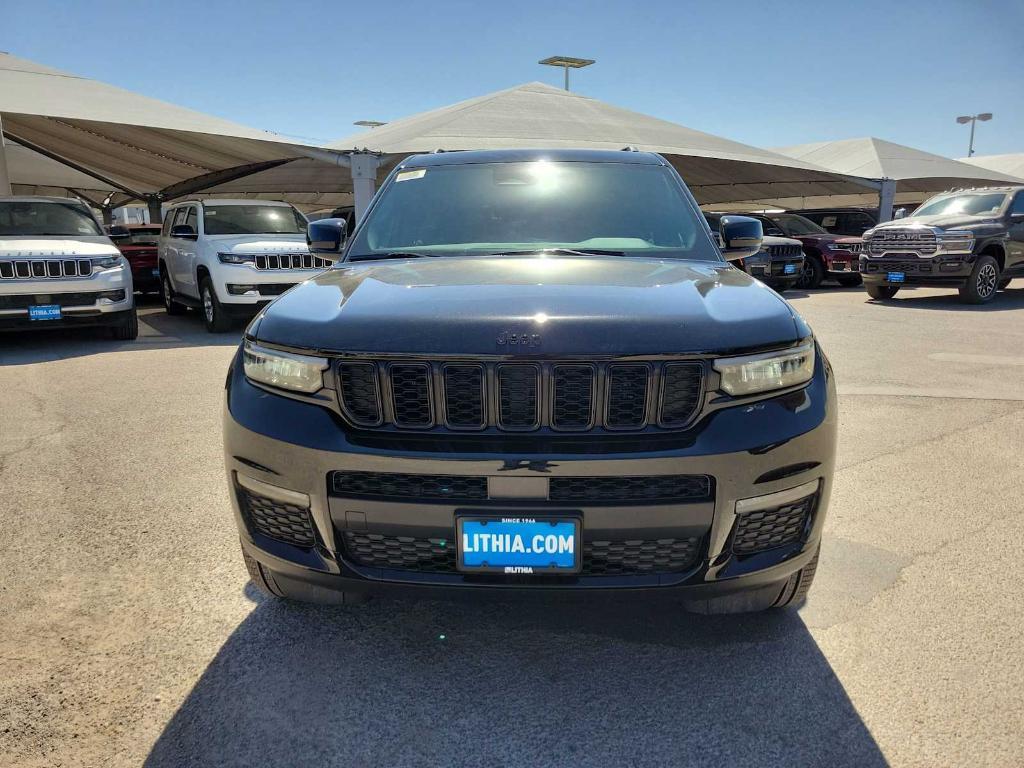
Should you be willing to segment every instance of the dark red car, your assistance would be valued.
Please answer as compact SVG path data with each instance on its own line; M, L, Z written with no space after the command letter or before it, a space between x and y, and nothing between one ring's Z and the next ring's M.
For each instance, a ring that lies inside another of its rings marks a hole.
M138 225L114 225L109 228L109 236L130 264L135 292L160 292L160 282L157 257L157 243L162 228L158 225L142 224Z
M860 285L862 280L859 270L859 258L863 245L860 237L845 237L832 234L814 222L802 216L790 213L749 213L744 215L754 217L762 222L764 234L794 238L801 242L805 256L803 271L797 285L801 288L818 288L825 279L834 279L842 286L850 287Z

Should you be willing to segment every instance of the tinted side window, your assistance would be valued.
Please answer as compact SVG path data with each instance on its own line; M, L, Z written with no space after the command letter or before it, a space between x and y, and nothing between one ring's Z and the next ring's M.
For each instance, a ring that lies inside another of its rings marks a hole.
M194 233L198 233L197 214L197 210L195 206L189 206L187 214L183 224L191 227Z
M1016 197L1010 208L1010 214L1024 214L1024 191L1022 191L1017 193Z

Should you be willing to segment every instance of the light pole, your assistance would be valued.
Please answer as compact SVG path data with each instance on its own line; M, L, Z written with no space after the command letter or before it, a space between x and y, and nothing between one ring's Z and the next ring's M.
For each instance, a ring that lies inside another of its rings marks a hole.
M544 65L560 67L564 68L564 89L569 92L569 69L582 68L594 64L595 60L561 56L553 56L541 60L537 63Z
M353 123L354 125L362 127L373 128L381 126L386 124L386 122L371 120L360 120Z
M980 113L973 116L960 116L956 118L957 124L965 124L969 122L971 125L968 157L973 156L974 149L973 147L976 121L988 121L992 119L993 113Z

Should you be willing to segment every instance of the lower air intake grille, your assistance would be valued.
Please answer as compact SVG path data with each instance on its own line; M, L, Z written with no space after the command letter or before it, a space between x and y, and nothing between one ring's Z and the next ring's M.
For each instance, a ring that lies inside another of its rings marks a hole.
M487 478L482 476L453 476L363 472L334 472L331 476L331 487L334 495L350 498L360 497L375 498L394 498L418 501L479 501L488 499Z
M792 503L770 509L747 512L737 517L736 527L732 547L733 551L739 554L747 554L764 551L800 540L803 536L806 524L812 511L816 494Z
M554 477L550 479L549 500L562 502L623 503L640 503L658 501L698 500L711 498L711 481L709 477L700 475L668 475L664 476L590 477Z
M243 513L253 529L269 537L300 547L311 547L315 543L315 539L308 509L254 494L244 490L239 490L239 498Z
M667 538L655 540L624 540L584 542L582 576L639 575L683 572L693 567L698 557L700 540L696 538L675 539ZM456 573L456 546L452 538L419 538L347 531L343 533L347 556L358 565L391 569L436 573Z

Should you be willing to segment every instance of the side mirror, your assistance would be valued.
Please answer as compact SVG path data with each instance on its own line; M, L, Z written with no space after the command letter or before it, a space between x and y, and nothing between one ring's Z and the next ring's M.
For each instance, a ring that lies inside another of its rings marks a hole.
M191 225L174 225L171 230L170 236L174 238L189 239L195 240L198 236L194 229Z
M723 242L722 252L726 259L734 261L746 258L754 255L760 251L763 237L762 225L759 220L749 217L748 216L722 216L720 223L720 235Z
M328 218L310 222L307 227L307 244L311 252L327 259L335 260L339 258L344 249L347 237L347 221L342 218Z

